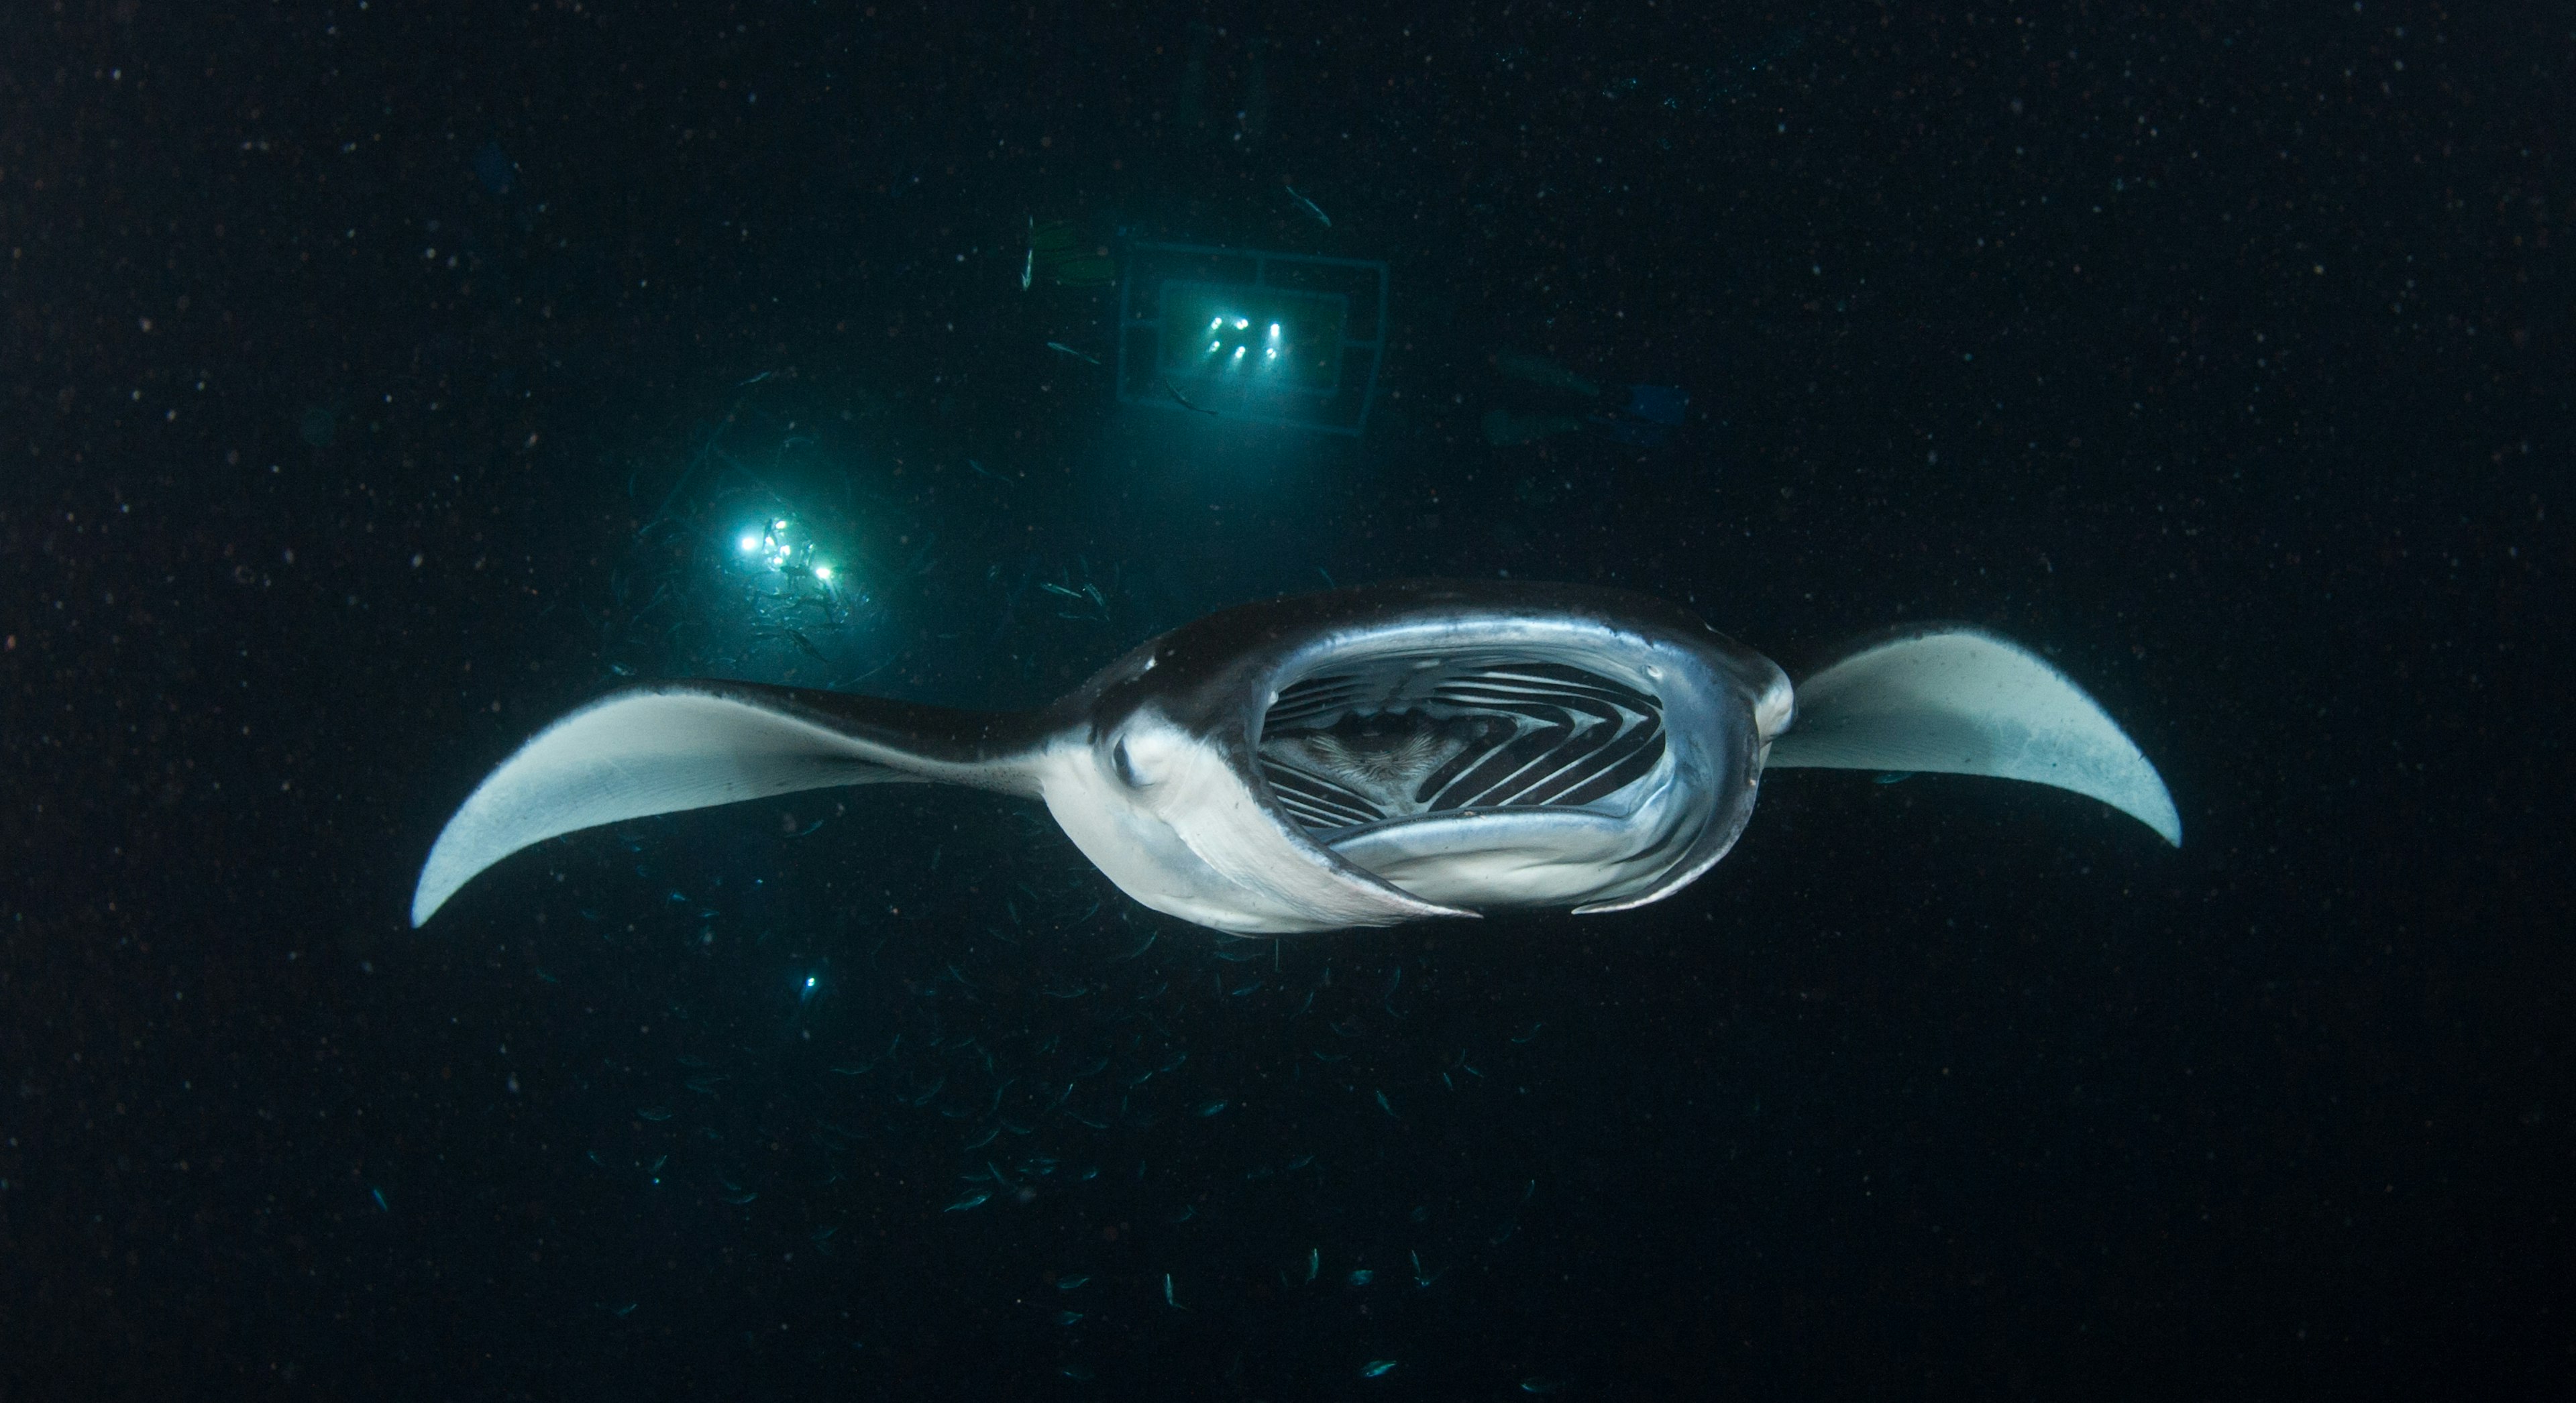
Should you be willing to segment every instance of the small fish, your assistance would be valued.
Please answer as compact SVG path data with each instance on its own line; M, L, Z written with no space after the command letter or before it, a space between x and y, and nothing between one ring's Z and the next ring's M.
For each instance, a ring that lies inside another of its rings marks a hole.
M1020 290L1027 291L1032 285L1034 269L1034 248L1030 247L1025 253L1023 270L1020 280Z
M758 1196L756 1191L743 1190L723 1195L724 1202L737 1206L746 1205L755 1200Z
M1096 357L1059 342L1050 340L1046 344L1048 349L1077 359L1098 367L1102 362Z
M1347 1284L1353 1287L1363 1287L1368 1285L1374 1280L1374 1273L1372 1269L1361 1268L1351 1271L1346 1278Z
M1059 1291L1069 1291L1077 1289L1087 1284L1091 1278L1087 1275L1072 1275L1059 1278L1055 1284Z
M1060 1368L1059 1373L1067 1379L1079 1382L1085 1382L1094 1379L1094 1374L1089 1368L1076 1364L1068 1364Z
M1915 772L1901 771L1886 771L1874 776L1872 783L1883 786L1897 784L1913 777Z
M1374 1092L1377 1103L1390 1117L1397 1117L1397 1113L1393 1109L1391 1103L1385 1093L1381 1089Z
M1303 1168L1313 1163L1316 1156L1310 1154L1305 1154L1296 1157L1287 1162L1285 1169L1292 1172Z
M1360 1375L1365 1378L1376 1378L1384 1376L1398 1367L1399 1361L1387 1359L1369 1361L1360 1368Z
M1064 1310L1057 1313L1056 1320L1060 1326L1071 1326L1086 1318L1085 1313L1068 1310Z
M641 1108L635 1113L642 1119L653 1122L661 1122L671 1119L673 1113L666 1107L655 1107Z
M951 1213L970 1210L987 1202L992 1196L989 1191L977 1190L968 1193L949 1205L943 1212Z
M783 635L802 652L816 661L828 664L828 659L822 654L808 637L799 630L790 628L782 630Z
M1531 1041L1544 1025L1543 1021L1535 1022L1525 1031L1512 1037L1510 1041L1516 1044L1526 1044Z
M373 1188L370 1193L381 1211L390 1213L389 1204L381 1188Z
M1172 398L1184 408L1190 411L1207 415L1211 417L1218 417L1215 411L1198 406L1190 401L1178 391L1167 377L1162 382L1162 386Z
M1317 1277L1320 1267L1320 1248L1310 1248L1305 1279L1305 1284L1311 1284Z
M1519 1387L1524 1392L1535 1395L1543 1395L1552 1393L1561 1387L1562 1380L1543 1376L1531 1376L1521 1381Z
M970 457L967 461L970 470L981 476L1008 485L1011 480L984 467L979 461ZM1006 908L1010 909L1015 924L1020 923L1016 908L1006 901Z
M1173 1279L1170 1273L1165 1273L1163 1280L1163 1294L1167 1305L1177 1310L1186 1310L1187 1308L1179 1307L1176 1300Z
M1195 1114L1203 1118L1212 1117L1226 1110L1230 1101L1220 1098L1207 1101L1195 1108Z
M1287 194L1305 213L1317 221L1321 226L1329 228L1331 224L1330 217L1312 201L1294 190L1293 186L1284 186ZM1387 1367L1393 1367L1391 1363Z

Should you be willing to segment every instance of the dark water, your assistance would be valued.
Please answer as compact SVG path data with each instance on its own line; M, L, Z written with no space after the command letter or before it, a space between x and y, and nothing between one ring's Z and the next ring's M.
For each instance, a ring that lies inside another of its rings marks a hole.
M1261 7L323 6L208 12L124 2L10 24L0 124L0 776L0 1390L8 1396L1590 1398L1768 1395L2551 1396L2572 1373L2566 605L2569 36L2559 22L2425 9L1523 6L1481 14ZM1937 776L1775 775L1742 846L1705 880L1645 911L1301 937L1245 954L1123 898L1027 802L910 787L826 793L595 830L505 863L418 933L403 912L426 845L472 782L540 723L625 676L730 675L972 706L1034 706L1149 634L1239 600L1379 578L1510 573L1667 595L1792 668L1891 622L1967 618L2044 647L2138 737L2176 793L2188 847L2058 792ZM1117 401L1112 363L1120 261L1151 240L1383 261L1392 317L1365 432L1348 438ZM1583 423L1595 400L1502 363L1686 391L1687 421L1658 448ZM836 580L761 571L743 532L793 535ZM1490 412L1579 425L1496 447ZM1020 290L1042 224L1062 257Z

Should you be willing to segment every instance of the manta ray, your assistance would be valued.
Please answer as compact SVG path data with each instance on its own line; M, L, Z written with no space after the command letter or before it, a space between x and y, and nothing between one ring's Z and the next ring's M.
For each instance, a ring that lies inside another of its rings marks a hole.
M1278 598L1216 612L1137 646L1051 706L1028 712L971 712L856 695L715 679L623 686L548 725L484 779L443 828L421 872L410 914L417 927L482 871L540 840L609 823L829 787L895 782L950 783L1040 799L1078 850L1143 906L1219 931L1249 935L1323 931L1523 908L1565 908L1579 915L1637 908L1674 895L1723 858L1747 826L1765 771L1801 767L1982 775L2052 786L2101 800L2179 846L2181 821L2158 772L2102 708L2062 672L2018 644L1972 625L1916 626L1856 643L1794 687L1780 666L1665 600L1620 590L1564 584L1421 580Z

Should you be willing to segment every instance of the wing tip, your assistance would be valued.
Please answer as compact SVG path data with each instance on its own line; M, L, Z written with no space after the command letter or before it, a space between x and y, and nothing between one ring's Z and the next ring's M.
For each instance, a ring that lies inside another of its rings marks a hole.
M434 848L430 861L425 863L410 904L409 916L412 929L422 928L461 886L461 882L447 878L438 869L437 854Z
M2155 802L2147 812L2132 811L2132 816L2136 817L2178 851L2183 845L2183 827L2177 808L2159 776L2153 795Z

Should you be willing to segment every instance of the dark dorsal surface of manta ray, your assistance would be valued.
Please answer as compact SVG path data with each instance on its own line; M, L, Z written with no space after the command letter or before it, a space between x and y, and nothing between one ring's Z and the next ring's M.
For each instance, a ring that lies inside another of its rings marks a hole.
M411 912L417 926L485 868L542 839L602 824L825 787L887 782L946 782L1038 798L1101 872L1143 905L1217 930L1244 934L1318 931L1515 908L1628 909L1671 896L1722 858L1747 825L1764 770L1795 766L1984 775L2049 785L2098 798L2179 844L2180 820L2155 769L2090 696L2034 653L1973 626L1920 627L1855 646L1795 687L1777 665L1660 598L1582 585L1432 580L1390 583L1254 603L1215 613L1138 646L1049 708L1020 714L960 711L829 692L707 679L622 687L551 724L488 776L444 827L422 870Z

